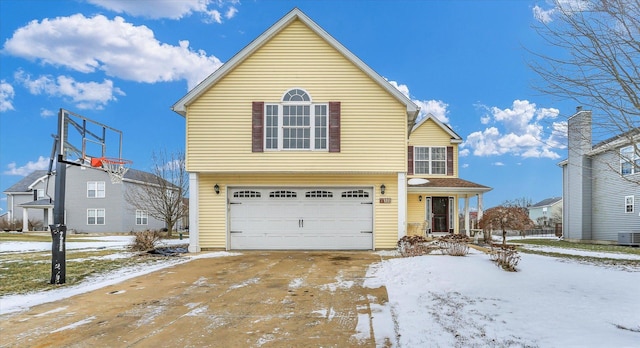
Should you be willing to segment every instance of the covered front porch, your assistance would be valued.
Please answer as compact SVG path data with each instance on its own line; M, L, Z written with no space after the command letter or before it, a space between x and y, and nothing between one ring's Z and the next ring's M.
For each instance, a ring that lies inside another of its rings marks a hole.
M19 205L22 209L22 220L23 224L22 231L29 231L29 225L30 213L33 209L40 211L42 215L36 218L36 220L40 220L43 222L43 226L44 230L49 230L49 225L53 223L53 202L49 198L45 199L41 199L25 203ZM33 215L31 218L33 219Z
M476 223L482 218L483 208L483 194L491 190L492 188L457 178L413 178L408 180L407 205L408 212L407 235L435 236L453 233L462 233L471 237ZM476 213L472 216L470 206L472 200L476 200ZM462 219L460 219L460 211L462 211Z

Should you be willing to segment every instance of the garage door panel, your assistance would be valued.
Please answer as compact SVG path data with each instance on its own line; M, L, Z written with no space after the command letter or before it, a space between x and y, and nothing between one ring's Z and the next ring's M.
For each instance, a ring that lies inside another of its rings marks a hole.
M372 228L373 224L372 193L370 188L288 188L239 188L230 190L229 224L231 249L336 249L365 249L369 250L373 248ZM252 192L251 196L242 197L242 192Z

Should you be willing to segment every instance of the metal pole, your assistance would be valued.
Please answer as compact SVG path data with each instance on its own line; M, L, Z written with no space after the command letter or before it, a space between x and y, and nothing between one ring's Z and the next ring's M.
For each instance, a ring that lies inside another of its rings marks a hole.
M52 239L52 259L50 284L64 284L66 281L66 225L64 224L65 204L66 176L66 165L63 160L65 136L62 128L64 115L62 110L60 110L58 129L58 135L57 144L59 147L57 158L56 169L53 223L50 228Z

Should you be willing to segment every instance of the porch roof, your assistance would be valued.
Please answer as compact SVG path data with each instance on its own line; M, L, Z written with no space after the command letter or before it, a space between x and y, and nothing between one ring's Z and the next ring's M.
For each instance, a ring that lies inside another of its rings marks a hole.
M408 185L408 192L418 192L422 193L424 192L451 193L474 194L487 192L492 190L492 188L472 182L458 178L423 178L429 181L427 183L415 185Z
M20 207L29 208L41 208L39 209L53 208L54 205L52 200L45 198L46 199L41 199L36 201L32 201L20 204L19 205Z

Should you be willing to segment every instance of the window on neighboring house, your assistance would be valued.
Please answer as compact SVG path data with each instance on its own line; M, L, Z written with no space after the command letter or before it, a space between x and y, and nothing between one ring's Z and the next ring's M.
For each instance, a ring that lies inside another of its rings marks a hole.
M90 198L104 198L105 196L105 182L103 181L91 181L87 182L87 197Z
M104 225L105 223L105 209L87 209L87 224L90 225Z
M264 117L264 127L265 133L264 137L266 150L327 150L328 140L328 104L313 104L308 93L301 89L293 89L286 92L280 104L265 104Z
M148 214L146 211L142 210L136 210L136 225L147 225L148 223Z
M640 173L640 144L635 144L636 149L634 151L634 146L629 146L625 147L620 150L621 174L624 175L629 175L633 174Z
M45 196L44 189L35 189L33 192L34 196L33 197L34 201L45 198Z
M634 211L634 196L626 196L625 199L625 212L628 213L633 213Z
M414 147L414 174L446 174L447 164L446 147Z

